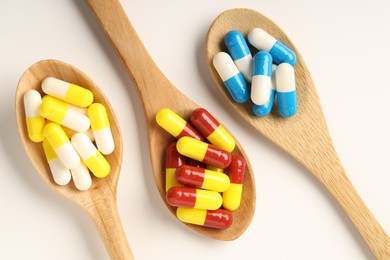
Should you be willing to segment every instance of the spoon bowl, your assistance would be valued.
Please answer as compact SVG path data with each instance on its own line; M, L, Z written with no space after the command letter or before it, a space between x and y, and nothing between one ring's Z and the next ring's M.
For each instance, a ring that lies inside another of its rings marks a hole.
M122 162L122 138L118 122L110 103L95 83L86 75L71 65L55 60L45 60L33 64L21 77L16 91L15 102L16 117L21 139L28 156L39 174L50 188L77 204L87 211L96 224L100 232L109 254L112 259L133 259L132 253L123 230L117 210L116 199L116 190ZM23 97L26 92L31 89L37 90L43 96L44 94L41 89L41 82L48 77L53 77L82 86L92 91L94 95L94 102L102 103L106 108L111 125L111 130L114 137L115 149L112 154L105 156L111 167L110 174L105 178L100 179L92 176L93 181L90 189L86 191L78 191L72 182L65 186L61 186L55 183L53 179L42 147L42 143L34 143L29 139L26 126Z
M208 66L216 84L225 98L244 119L260 133L293 157L318 179L329 191L335 198L350 218L374 254L379 259L390 259L390 240L388 236L358 195L347 177L334 148L322 110L319 98L312 79L302 57L289 38L274 22L258 12L248 9L232 9L221 13L214 21L210 27L207 35L205 52ZM223 44L223 40L227 32L231 30L240 30L246 37L251 29L257 27L261 28L294 51L297 56L297 62L294 67L298 102L298 113L290 118L283 118L273 111L269 116L260 118L252 114L250 101L243 105L234 103L230 97L213 65L212 61L215 54L226 49Z
M177 89L173 85L161 72L148 53L128 19L121 5L118 0L107 1L91 0L87 0L90 7L97 18L101 26L122 60L131 77L143 103L149 140L149 149L151 160L153 174L156 185L162 199L172 214L176 215L176 209L168 204L165 198L166 194L165 189L165 150L169 143L174 139L159 126L158 126L155 118L158 111L163 108L169 108L182 117L188 120L192 112L199 106L192 101ZM252 169L248 159L242 147L236 139L236 147L232 153L243 156L247 163L247 168L244 179L242 199L239 209L233 212L233 224L229 228L222 230L213 229L190 224L184 224L197 232L211 238L221 240L233 240L239 237L248 227L253 217L255 206L255 183Z

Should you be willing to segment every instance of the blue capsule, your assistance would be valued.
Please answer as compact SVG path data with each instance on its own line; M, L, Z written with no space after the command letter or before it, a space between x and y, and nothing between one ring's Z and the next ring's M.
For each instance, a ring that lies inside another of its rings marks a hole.
M295 80L294 69L290 64L286 63L281 63L276 69L275 73L276 79L277 101L278 110L279 114L283 117L290 117L297 113L297 98L296 93Z
M224 39L224 41L229 53L238 69L243 75L245 79L249 82L251 81L252 71L252 56L248 46L244 37L242 33L236 30L232 30L227 33Z
M262 117L268 115L272 109L274 101L276 90L272 89L271 92L269 99L269 100L266 104L262 105L257 105L253 103L252 106L252 112L257 116Z
M271 88L269 96L266 103L261 105L258 105L254 103L252 105L252 112L257 116L262 117L267 115L271 112L274 102L276 94L276 86L275 71L277 66L273 64L272 67L271 84ZM252 84L253 86L253 82L252 80Z
M251 95L251 101L257 105L262 105L266 104L269 100L271 89L272 64L272 57L269 53L264 51L259 51L261 52L256 53L253 59L253 71L252 76Z
M269 52L273 58L275 64L285 63L289 63L290 65L294 66L296 62L296 54L290 49L282 43L278 41L262 29L258 28L254 28L249 32L248 36L248 40L253 46L259 50L263 50Z
M242 75L238 70L231 57L225 52L220 52L215 54L213 58L213 64L217 72L221 78L225 86L232 98L236 103L244 103L248 100L250 96L250 92L247 85L245 80Z

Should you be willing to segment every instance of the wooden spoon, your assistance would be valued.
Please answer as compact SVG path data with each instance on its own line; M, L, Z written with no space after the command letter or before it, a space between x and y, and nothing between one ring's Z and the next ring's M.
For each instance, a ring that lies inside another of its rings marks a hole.
M232 9L224 12L217 17L208 31L206 43L206 55L208 66L217 85L227 100L241 116L259 132L289 154L310 171L328 189L348 215L374 254L379 259L390 259L390 241L388 236L358 195L346 175L333 146L314 84L302 57L284 32L271 20L259 13L248 9ZM237 104L232 101L215 69L212 63L213 56L218 52L226 50L223 44L223 39L227 32L234 29L241 31L246 36L253 27L260 27L292 49L297 55L297 63L295 67L295 72L298 101L298 113L291 118L286 119L279 116L275 113L263 118L256 117L252 114L250 102L243 105Z
M122 159L122 139L119 125L112 108L109 102L96 84L83 73L70 65L59 61L51 60L45 60L33 64L22 76L17 87L15 105L17 121L21 138L26 152L36 169L49 187L80 206L87 211L97 225L111 259L134 259L121 223L118 213L116 202L116 196L117 184L121 167ZM89 89L94 93L94 102L102 103L106 108L110 122L115 144L115 149L112 154L105 156L111 167L111 173L105 178L100 179L93 177L92 187L86 191L78 191L72 183L64 186L57 185L54 181L43 152L42 143L34 143L29 139L26 126L23 99L25 92L31 89L35 89L43 95L41 88L41 83L45 78L50 76L61 79L65 81L79 85Z
M118 0L107 1L93 0L88 0L89 5L100 23L102 28L108 37L118 53L129 73L138 91L143 104L149 139L149 147L154 178L157 187L162 199L170 211L175 215L176 209L168 204L165 199L165 150L169 142L173 141L172 137L157 125L155 117L157 112L162 108L168 107L184 118L189 119L190 115L198 106L174 87L162 73L149 55L132 26ZM255 184L252 169L246 156L240 144L237 141L236 148L232 153L244 156L248 164L245 175L243 195L240 208L233 212L233 222L232 226L224 230L217 230L194 225L186 225L190 228L204 235L214 239L223 240L233 240L240 236L246 229L250 223L254 213L255 205Z

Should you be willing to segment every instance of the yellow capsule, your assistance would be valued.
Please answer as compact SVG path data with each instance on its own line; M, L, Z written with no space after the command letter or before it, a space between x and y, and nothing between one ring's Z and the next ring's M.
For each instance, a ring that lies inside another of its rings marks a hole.
M44 128L44 135L49 143L56 153L61 161L67 169L71 169L77 166L80 162L80 158L74 148L71 144L68 137L63 130L60 125L53 123L47 123Z
M40 112L42 116L58 124L60 124L72 129L78 132L83 132L87 131L90 126L90 122L87 116L80 113L71 108L72 106L63 101L53 97L47 95L42 98L42 104L40 107Z
M63 164L54 150L49 143L47 139L44 139L42 144L45 155L54 180L58 185L65 185L69 183L71 179L71 174L69 170Z
M84 133L76 133L72 138L71 142L74 147L86 165L90 170L96 177L101 178L105 177L109 174L110 170L110 165L101 153L97 149L90 140Z
M45 123L45 119L41 116L39 112L39 108L42 102L41 96L39 92L35 90L28 90L24 95L24 106L26 118L26 124L29 137L31 141L36 142L40 142L44 140L43 130Z
M228 189L223 193L223 204L224 208L228 209L228 210L232 211L236 210L240 206L242 193L243 186L242 184L230 183L230 185Z
M49 78L44 79L41 85L43 91L47 94L55 97L65 101L71 104L82 107L87 107L92 104L94 98L93 93L89 90L80 86L57 79L52 77L47 77Z
M91 123L91 127L96 143L98 149L101 153L106 155L112 153L115 147L109 121L105 107L99 103L93 103L88 109L87 114Z

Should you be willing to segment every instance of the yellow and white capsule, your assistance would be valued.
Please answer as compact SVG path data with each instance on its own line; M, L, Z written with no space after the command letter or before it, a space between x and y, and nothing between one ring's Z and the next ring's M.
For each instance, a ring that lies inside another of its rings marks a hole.
M58 157L66 168L69 169L75 168L80 162L80 158L73 146L71 144L69 139L63 130L60 125L51 122L46 124L44 128L44 135L51 146L54 150Z
M92 179L88 169L86 165L82 162L80 162L80 164L76 167L70 170L74 184L78 190L84 191L89 189L92 185Z
M65 185L69 183L71 179L71 174L69 170L63 164L54 150L49 143L47 139L44 139L42 144L45 155L54 180L58 185Z
M65 126L74 130L78 132L83 132L87 131L90 126L90 122L87 116L80 113L72 109L72 106L63 101L53 97L47 95L42 98L42 104L40 107L40 112L42 116L58 124Z
M87 89L71 83L69 83L59 79L51 77L47 77L49 78L44 79L41 85L43 91L47 94L55 97L65 101L71 104L82 107L87 107L92 104L94 97L91 91Z
M43 130L45 123L45 119L40 115L39 108L42 102L41 96L39 92L35 90L28 90L24 95L24 104L26 119L26 124L29 137L33 142L40 142L44 140Z
M86 165L89 169L96 177L101 178L105 177L109 174L110 170L110 165L101 153L97 149L89 139L84 133L78 133L72 136L71 142L78 153Z
M89 118L91 124L91 128L96 142L97 147L100 152L105 155L112 153L115 147L109 121L105 107L99 103L93 103L88 109L87 114Z
M74 130L67 127L63 127L64 132L65 132L69 139L71 139L74 134L78 133L78 132ZM92 142L96 141L95 140L94 136L92 132L91 128L90 128L86 131L82 133L86 134L91 141Z

